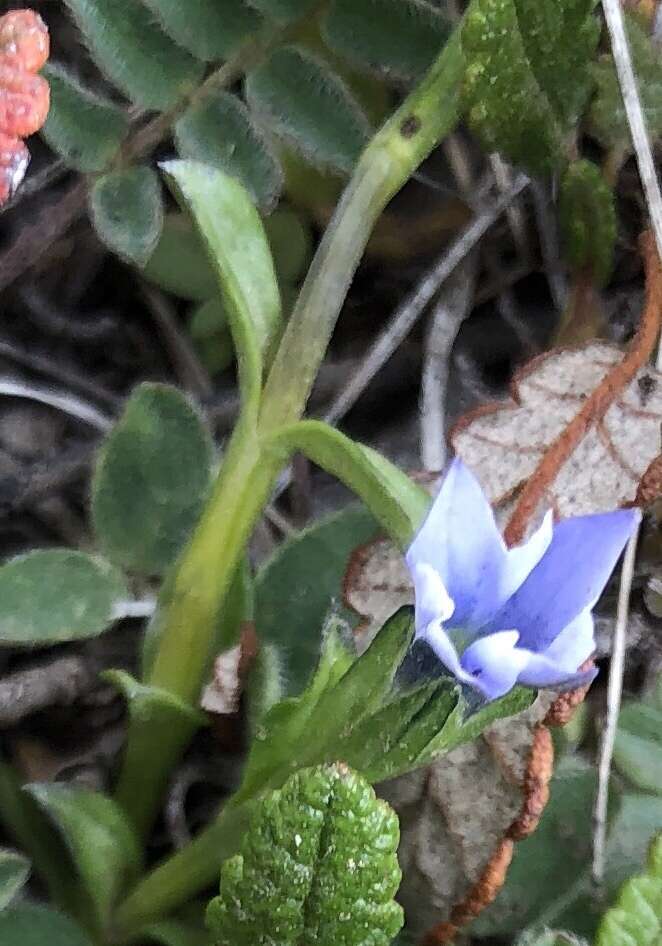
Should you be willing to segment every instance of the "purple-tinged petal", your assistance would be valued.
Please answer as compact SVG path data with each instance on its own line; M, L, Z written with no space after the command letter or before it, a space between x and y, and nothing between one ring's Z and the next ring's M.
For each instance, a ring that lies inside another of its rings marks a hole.
M445 588L440 575L432 566L425 562L416 564L412 569L412 575L415 591L415 624L417 636L421 636L430 623L436 621L444 622L450 618L454 610L454 604Z
M550 542L552 533L551 517L547 517L540 528L526 544L511 550L507 549L495 521L493 512L477 480L461 460L456 458L451 465L428 515L407 553L406 559L413 577L417 564L426 563L437 571L456 608L448 626L476 630L489 619L515 591L539 561Z
M531 659L519 676L517 682L525 686L536 688L551 687L566 690L584 686L591 682L597 674L597 667L586 671L576 671L572 674L555 663L542 655L522 651L526 653L531 653Z
M510 630L497 633L477 640L464 651L461 660L462 669L471 677L472 685L479 689L488 700L493 700L511 691L528 660L528 654L516 646L519 636L518 631Z
M594 628L594 620L590 609L586 609L565 627L548 648L543 652L543 656L553 661L573 674L595 651Z
M422 639L426 641L438 659L450 673L463 682L468 683L472 682L462 668L456 649L441 625L441 621L432 621L422 633L416 635L417 639Z
M543 653L564 629L583 611L595 605L627 541L640 519L640 511L632 509L567 519L556 525L549 548L521 586L482 630L483 635L515 627L520 633L520 643L524 648L537 653Z

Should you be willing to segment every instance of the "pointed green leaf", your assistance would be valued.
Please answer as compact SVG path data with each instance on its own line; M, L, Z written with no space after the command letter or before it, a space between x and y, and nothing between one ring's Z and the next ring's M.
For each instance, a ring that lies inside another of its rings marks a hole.
M271 254L263 225L247 192L236 180L221 171L195 162L182 160L164 163L163 168L170 182L192 213L216 270L238 357L241 386L245 404L256 417L264 367L271 346L280 331L281 321L280 296Z
M103 171L117 153L128 128L128 119L126 113L116 105L102 98L85 87L63 67L55 64L47 64L43 71L49 82L51 93L49 114L41 133L50 146L71 166L82 172Z
M148 109L164 110L172 107L197 85L202 76L203 66L188 53L166 36L154 21L153 15L139 0L65 0L98 66L134 103Z
M613 191L596 165L586 160L578 160L570 164L564 173L561 182L559 208L561 230L566 254L569 261L575 269L589 269L598 284L605 284L611 272L617 231L616 214Z
M178 150L182 157L189 158L217 167L239 180L248 190L257 204L266 211L276 204L283 185L283 172L268 139L252 118L247 108L236 96L221 90L214 89L191 105L175 125L175 137Z
M144 166L108 173L96 180L90 193L90 206L93 224L101 240L121 257L143 267L154 251L159 239L163 222L163 202L160 183L157 175L151 168Z
M370 134L369 123L363 111L339 76L333 73L323 61L296 47L285 47L274 52L268 61L251 72L246 78L246 94L250 105L273 130L314 163L346 172L351 171Z
M188 215L178 212L171 212L166 215L159 240L143 271L144 277L166 291L182 298L204 302L218 294L218 280L204 250L204 246Z
M200 928L174 920L164 920L147 927L140 931L141 938L148 942L158 943L162 946L210 946L210 939L209 934L205 928Z
M0 912L6 908L25 884L30 874L30 863L28 859L18 852L0 848Z
M129 398L122 416L108 436L100 452L92 484L92 517L98 538L111 560L127 568L147 574L158 574L173 562L197 520L210 485L212 454L211 438L199 414L186 397L176 389L165 385L147 383L139 386Z
M91 942L75 923L66 916L46 907L29 904L21 904L0 912L0 942L9 946L68 946L92 946Z
M352 946L388 946L403 924L402 908L392 900L401 879L396 854L399 837L398 819L385 802L378 800L367 782L341 764L297 773L283 787L264 800L256 811L240 853L222 865L220 896L209 904L208 921L215 946L270 946L276 930L278 946L309 946L318 943Z
M272 558L265 563L256 578L256 627L259 639L276 646L284 661L283 674L288 694L296 694L304 688L319 659L322 627L330 606L341 593L342 581L352 550L375 536L379 528L372 516L361 507L350 507L315 523L281 545Z
M605 915L599 927L594 946L654 946L659 943L662 935L662 834L653 842L649 853L647 871L628 880L621 891L617 903Z
M266 16L272 18L278 22L285 23L304 16L313 6L316 0L249 0L251 6Z
M112 917L112 912L119 894L141 874L142 856L138 838L119 805L108 797L84 788L71 785L53 783L29 785L27 790L52 820L68 846L82 884L95 906L98 923L105 929Z
M318 421L302 421L279 431L268 443L277 449L282 448L288 453L300 451L344 483L358 495L386 531L403 548L408 547L431 505L429 494L379 453L352 440L328 424Z
M104 631L113 621L116 606L127 594L122 575L103 560L77 551L66 549L36 550L17 557L0 567L0 643L16 645L49 645L66 641L95 637Z
M599 38L599 23L592 13L593 0L476 0L470 6L462 31L462 46L467 62L464 95L470 124L483 140L488 150L500 150L513 161L529 168L535 173L546 173L557 168L564 158L566 136L576 121L590 91L589 65Z
M234 54L243 41L260 27L260 16L242 0L149 0L143 0L156 17L164 30L179 44L199 59L209 61L228 58Z
M662 137L662 63L659 53L659 46L642 23L635 16L624 10L630 50L637 79L637 83L648 131L653 140ZM597 86L596 94L593 100L589 117L591 133L607 148L615 147L631 150L630 131L620 90L620 86L611 55L604 55L592 69Z
M449 22L439 9L424 0L364 0L360 4L353 0L335 0L323 22L323 34L327 43L334 51L358 64L390 77L401 79L415 79L422 75L438 55L450 31Z

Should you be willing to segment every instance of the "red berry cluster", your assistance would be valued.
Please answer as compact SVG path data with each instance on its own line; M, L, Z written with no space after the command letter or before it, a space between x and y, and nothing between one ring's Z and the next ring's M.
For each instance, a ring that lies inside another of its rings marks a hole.
M36 132L43 124L47 116L49 107L49 86L45 79L36 74L46 62L49 52L49 40L48 31L40 16L31 10L15 10L0 17L0 205L10 198L23 179L30 157L29 152L22 139Z

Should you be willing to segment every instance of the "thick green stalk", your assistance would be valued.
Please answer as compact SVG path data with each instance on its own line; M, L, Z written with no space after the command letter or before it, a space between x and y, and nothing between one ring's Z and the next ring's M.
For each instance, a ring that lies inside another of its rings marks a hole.
M458 119L460 88L463 72L463 59L457 30L425 78L368 145L322 240L278 350L263 393L258 435L270 434L300 418L358 263L374 226L386 204L441 139L452 130ZM212 628L254 522L266 502L279 468L277 459L265 456L247 431L237 439L221 479L180 566L175 582L176 591L149 681L194 701L198 696L212 638ZM220 859L235 851L239 838L231 806L187 848L177 854L147 876L120 909L118 919L125 935L137 929L140 924L172 911L215 879ZM155 730L155 739L168 741L169 733ZM166 772L160 771L156 783L162 784Z

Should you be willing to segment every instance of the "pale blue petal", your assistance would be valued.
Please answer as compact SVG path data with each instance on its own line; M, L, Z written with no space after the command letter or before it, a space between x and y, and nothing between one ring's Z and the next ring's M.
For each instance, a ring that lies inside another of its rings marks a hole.
M528 660L528 654L515 646L519 636L517 631L509 630L478 639L467 648L461 657L461 667L471 679L471 684L481 691L489 701L504 695L512 689Z
M543 656L553 661L573 674L595 651L594 628L594 620L590 609L586 609L567 625L544 652Z
M427 626L423 633L416 635L418 639L425 640L433 651L438 660L458 679L464 682L471 682L462 668L457 652L452 642L443 629L439 621L434 621Z
M422 562L416 564L412 570L412 576L415 592L415 621L416 635L420 637L432 621L445 621L453 615L454 605L445 588L438 572L429 564Z
M539 653L546 651L559 635L582 611L591 609L597 601L627 541L640 519L640 511L631 509L564 520L555 527L552 542L540 561L521 586L482 630L484 634L515 628L520 632L520 644L526 649Z
M594 679L598 672L596 668L581 672L577 671L571 673L560 667L553 661L543 655L531 654L531 659L519 676L517 682L525 686L536 688L550 687L562 690L574 689L588 684Z
M523 546L508 551L496 524L492 510L477 480L461 460L455 459L448 470L438 494L426 519L407 552L406 560L413 576L417 564L427 563L437 571L455 606L455 611L447 626L475 630L488 621L524 580L540 559L551 540L552 529L551 516L546 517L541 527Z

